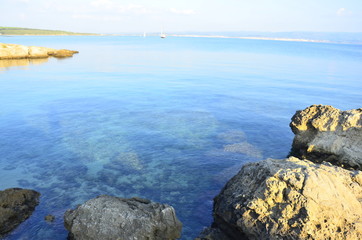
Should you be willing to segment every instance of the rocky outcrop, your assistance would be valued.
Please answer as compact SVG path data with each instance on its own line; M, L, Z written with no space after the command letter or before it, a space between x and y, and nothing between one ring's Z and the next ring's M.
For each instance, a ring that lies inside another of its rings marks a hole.
M362 164L362 109L342 111L331 106L314 105L296 113L293 117L290 126L295 134L291 154L300 158L292 157L282 160L270 159L245 165L225 186L220 193L214 200L214 221L211 227L204 230L198 239L207 240L266 239L362 239L362 172L360 171Z
M90 200L79 206L74 210L68 210L64 216L64 223L66 228L70 233L69 235L70 239L85 240L96 240L100 239L104 240L125 239L143 240L170 239L176 239L180 237L181 233L182 224L177 218L174 210L171 206L154 202L144 199L137 198L127 199L103 195Z
M68 50L64 49L58 50L50 48L30 46L31 47L21 45L13 44L8 44L0 43L0 60L3 59L26 59L43 58L47 58L51 56L59 58L68 57L74 56L72 55L79 52L77 51Z
M35 208L38 204L40 194L38 192L31 190L16 188L10 188L0 192L0 238L14 229L21 223L31 215Z
M290 125L295 136L292 148L291 155L304 159L308 159L315 162L327 161L343 167L349 167L361 170L362 166L362 108L348 111L342 111L331 106L317 105L313 105L301 111L298 111L293 117Z
M291 157L285 160L277 160L271 159L245 165L238 174L229 181L219 195L215 198L214 207L214 226L228 235L229 239L362 239L362 175L361 171L347 170L327 163L321 164L316 164L309 161ZM205 239L218 239L216 238L201 238Z

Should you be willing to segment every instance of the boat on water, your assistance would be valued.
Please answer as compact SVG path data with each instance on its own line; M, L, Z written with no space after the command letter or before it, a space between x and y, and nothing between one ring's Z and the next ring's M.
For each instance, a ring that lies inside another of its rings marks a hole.
M161 39L162 38L166 38L166 33L165 35L164 30L162 27L162 30L160 34Z

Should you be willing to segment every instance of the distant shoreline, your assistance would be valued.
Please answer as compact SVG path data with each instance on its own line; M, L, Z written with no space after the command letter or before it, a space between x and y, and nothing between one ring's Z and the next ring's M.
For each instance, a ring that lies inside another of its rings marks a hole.
M3 37L20 36L101 36L105 34L1 34L0 32L0 37L3 36Z
M354 41L323 40L309 39L305 38L271 37L262 37L240 36L236 36L214 35L209 35L187 34L168 34L167 37L177 37L200 38L214 38L235 39L256 40L273 41L296 42L322 43L339 44L351 44L362 45L362 41L358 41L354 42ZM2 34L0 31L0 37L23 36L113 36L134 37L143 36L143 35L131 33L129 34L106 34L84 33L38 33L40 34L33 33L15 34L11 33L7 34ZM151 33L146 37L157 37L160 35L157 33Z
M180 37L185 37L204 38L221 38L240 39L259 40L285 41L296 42L305 42L324 43L338 43L336 42L335 42L327 40L320 40L304 39L284 38L263 37L243 37L231 36L213 35L171 35L169 36Z

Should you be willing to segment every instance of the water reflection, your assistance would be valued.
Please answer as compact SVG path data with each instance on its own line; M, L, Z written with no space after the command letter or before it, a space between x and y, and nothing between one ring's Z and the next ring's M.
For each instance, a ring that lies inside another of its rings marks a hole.
M22 69L28 69L28 66L33 65L39 65L44 63L48 61L48 58L42 58L38 59L1 59L0 62L0 72L3 71L8 70L13 67L19 67Z

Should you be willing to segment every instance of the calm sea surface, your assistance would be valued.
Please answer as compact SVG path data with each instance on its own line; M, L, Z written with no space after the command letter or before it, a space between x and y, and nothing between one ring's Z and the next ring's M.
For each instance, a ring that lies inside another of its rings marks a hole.
M63 215L66 210L103 193L126 198L137 196L172 205L183 224L183 239L192 239L213 220L211 214L213 200L227 180L237 172L243 164L267 158L284 158L289 152L293 136L289 127L290 119L296 110L303 109L312 104L328 104L344 110L362 107L362 45L357 45L206 38L179 38L95 36L24 37L0 37L0 42L79 50L80 54L64 60L51 59L26 66L0 68L0 189L18 187L35 189L41 193L40 203L31 217L5 239L66 239L67 233L63 226ZM45 223L44 216L53 214L56 218L54 223ZM0 66L17 63L0 61Z

